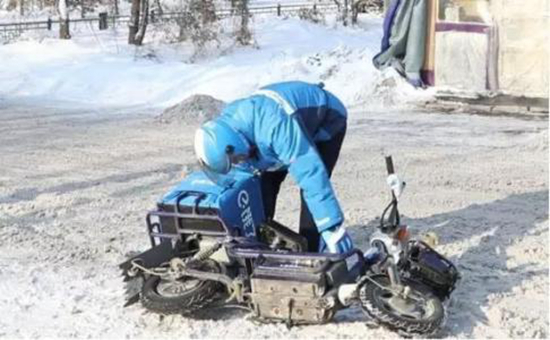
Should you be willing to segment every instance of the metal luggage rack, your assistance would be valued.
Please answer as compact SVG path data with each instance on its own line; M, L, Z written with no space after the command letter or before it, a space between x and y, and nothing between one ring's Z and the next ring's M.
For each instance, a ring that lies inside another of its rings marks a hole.
M162 211L159 209L149 212L146 217L147 230L149 235L152 247L158 246L164 240L178 240L183 235L201 234L207 236L214 236L223 237L232 236L238 238L242 236L235 233L237 229L230 229L225 223L219 215L201 214L199 210L200 201L206 197L205 193L192 191L184 191L177 195L174 207L176 211L172 212ZM250 261L263 259L308 261L313 262L317 261L327 264L342 261L348 261L356 254L358 262L353 267L360 263L359 268L364 268L364 260L362 251L355 248L344 254L319 253L311 252L285 252L257 249L258 241L254 241L241 244L236 244L228 249L229 253L234 256L244 258L251 265ZM181 219L187 219L201 221L211 221L219 224L221 231L206 230L203 228L196 228L193 224L182 226ZM171 233L163 232L162 227L161 218L173 218L176 228L176 233ZM196 196L191 213L183 213L180 209L182 200L191 196ZM156 217L157 221L152 220ZM155 239L159 240L158 244Z
M164 239L175 240L179 239L182 234L194 234L198 233L209 236L218 236L222 237L232 235L232 232L223 221L220 216L216 215L201 214L199 211L199 202L207 196L204 193L191 191L184 191L177 196L175 206L174 204L175 212L162 211L159 209L149 212L146 217L147 230L153 247L157 245L155 239L159 239L159 244ZM182 226L181 219L185 219L201 221L212 221L218 223L221 227L219 231L206 230L202 228L194 228L194 224ZM180 206L181 201L190 196L196 196L196 198L191 213L181 213ZM173 218L176 231L176 233L167 233L162 231L162 227L161 218ZM154 217L158 221L153 221Z

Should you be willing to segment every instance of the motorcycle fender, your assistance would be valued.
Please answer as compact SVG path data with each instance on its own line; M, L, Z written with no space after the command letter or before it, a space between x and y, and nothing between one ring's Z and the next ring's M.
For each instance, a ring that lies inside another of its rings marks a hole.
M133 257L126 261L120 264L119 267L122 271L124 278L124 282L134 278L128 275L128 271L132 268L132 262L136 261L142 266L146 268L151 268L160 266L163 263L167 262L173 258L176 254L170 242L164 242L138 255Z

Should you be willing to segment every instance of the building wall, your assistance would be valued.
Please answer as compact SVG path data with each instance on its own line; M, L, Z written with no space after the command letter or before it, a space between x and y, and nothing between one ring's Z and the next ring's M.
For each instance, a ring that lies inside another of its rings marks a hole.
M433 69L435 74L434 81L436 86L449 86L469 90L496 90L516 96L549 98L550 21L550 0L437 0L437 15L435 44L428 43L428 49L434 52L434 60L425 60L424 69L429 71ZM488 28L483 31L473 32L476 25L484 25ZM477 76L484 74L486 78L484 89L482 79ZM485 41L478 35L483 32L487 35Z
M499 89L507 93L532 97L549 97L549 34L550 30L549 21L550 0L492 0L491 5L491 11L498 30L498 75Z

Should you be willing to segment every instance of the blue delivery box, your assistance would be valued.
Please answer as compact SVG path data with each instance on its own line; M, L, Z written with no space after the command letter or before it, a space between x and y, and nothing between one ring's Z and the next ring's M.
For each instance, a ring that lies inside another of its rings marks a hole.
M232 179L221 184L214 182L202 171L194 171L162 197L157 204L159 212L172 213L176 212L179 214L169 214L159 216L161 232L167 234L178 234L178 229L197 230L204 234L209 232L215 235L227 234L243 236L256 236L260 226L265 219L259 178L250 173L237 169L233 169L226 177Z

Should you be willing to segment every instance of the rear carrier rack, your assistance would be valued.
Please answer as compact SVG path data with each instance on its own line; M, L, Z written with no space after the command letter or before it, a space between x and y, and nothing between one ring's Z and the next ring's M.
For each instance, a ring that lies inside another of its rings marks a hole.
M151 211L147 214L146 218L147 230L153 247L161 243L179 239L183 235L188 235L197 233L210 236L226 236L231 234L229 230L220 216L217 209L207 207L203 208L199 207L200 202L207 196L204 193L191 191L184 191L177 196L175 204L166 204L160 201L157 205L157 210ZM182 200L191 196L195 196L194 204L190 206L180 204Z

